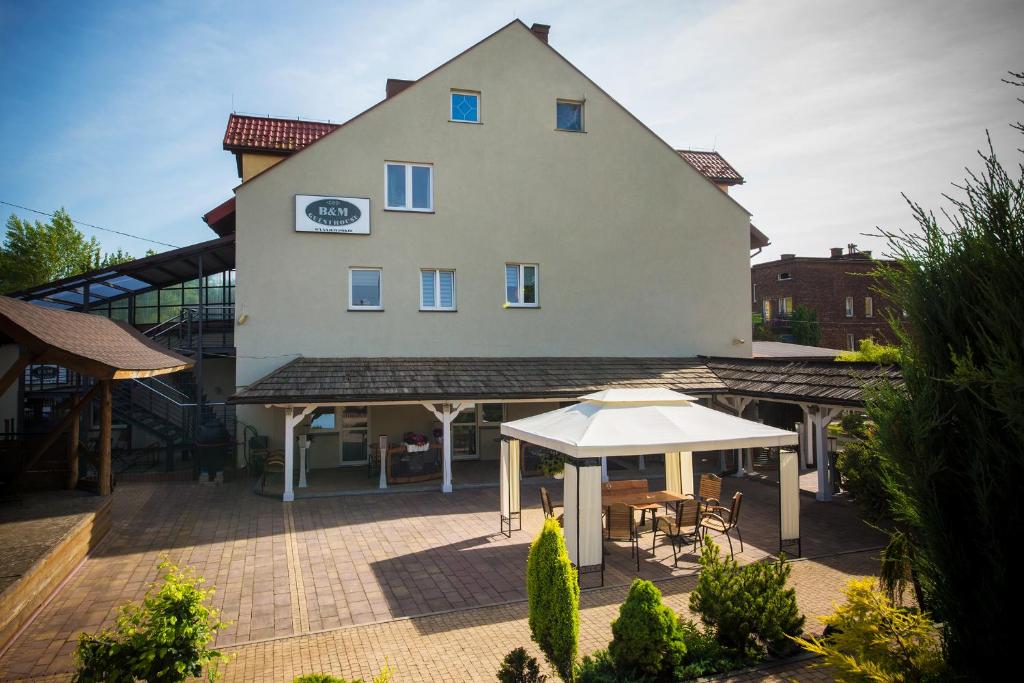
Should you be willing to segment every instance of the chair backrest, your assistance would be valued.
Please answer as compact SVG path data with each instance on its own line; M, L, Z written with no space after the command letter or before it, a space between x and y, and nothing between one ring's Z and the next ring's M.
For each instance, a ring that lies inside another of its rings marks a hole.
M609 506L609 513L607 517L608 531L608 535L612 538L629 538L631 531L633 513L633 509L624 504L617 503Z
M722 481L719 476L712 474L702 474L699 483L699 494L702 502L715 501L716 504L720 502L721 498Z
M540 494L543 512L545 517L554 517L553 507L551 503L549 493L545 487L540 487Z
M264 462L264 467L266 471L277 470L283 471L285 467L285 459L284 452L279 449L267 451Z
M681 528L690 527L695 527L699 524L700 509L700 505L698 501L692 498L688 498L681 501L678 505L676 515L676 525Z
M730 510L729 525L736 525L739 519L741 508L743 495L742 492L736 492L733 497Z
M608 481L603 485L606 491L618 493L643 491L644 492L649 491L649 482L645 479L634 479L632 480L620 480Z

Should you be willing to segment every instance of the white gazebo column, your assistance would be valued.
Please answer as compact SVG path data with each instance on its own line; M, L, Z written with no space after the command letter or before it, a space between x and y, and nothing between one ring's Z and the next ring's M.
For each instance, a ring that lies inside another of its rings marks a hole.
M802 452L803 466L806 469L812 468L814 461L814 440L813 417L807 404L801 404L804 418L800 432L800 443Z
M608 470L608 465L606 457L601 457L601 481L605 482L609 481Z
M378 440L379 462L380 460L379 489L388 489L387 473L388 461L389 439L388 435L380 435Z
M500 450L500 532L510 538L512 531L521 529L520 441L514 439L502 438Z
M298 410L292 407L285 407L285 426L284 443L285 449L284 490L282 500L286 502L294 501L294 490L293 486L294 474L294 450L295 442L294 429L307 415L313 411L314 406L306 406Z
M602 550L601 469L601 458L587 458L579 459L567 458L564 470L563 490L564 514L563 525L565 539L570 560L582 574L599 569L603 564Z
M448 493L452 492L452 461L451 426L454 420L464 408L472 407L471 403L442 404L440 411L431 403L423 403L424 407L434 415L442 424L442 492Z
M797 545L797 557L802 554L800 535L800 510L799 453L788 450L780 450L779 458L780 526L780 551L786 546Z
M827 452L827 444L826 435L827 427L830 421L827 417L825 411L819 410L813 421L813 427L815 448L817 455L817 478L818 490L816 496L817 500L825 502L831 501L832 492L829 469L829 460Z
M694 497L694 483L692 457L692 452L674 452L665 454L665 464L666 490L680 495Z

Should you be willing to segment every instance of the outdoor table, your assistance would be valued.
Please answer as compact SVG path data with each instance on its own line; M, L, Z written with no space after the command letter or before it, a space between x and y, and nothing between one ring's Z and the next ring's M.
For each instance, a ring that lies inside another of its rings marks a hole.
M625 504L633 510L650 510L652 517L652 528L656 528L657 522L657 508L664 504L677 503L684 500L685 496L666 490L661 491L633 491L611 492L603 491L601 503L606 514L610 516L610 507L615 504ZM633 514L630 514L630 533L631 549L636 558L638 573L640 568L639 549L639 532L634 528Z

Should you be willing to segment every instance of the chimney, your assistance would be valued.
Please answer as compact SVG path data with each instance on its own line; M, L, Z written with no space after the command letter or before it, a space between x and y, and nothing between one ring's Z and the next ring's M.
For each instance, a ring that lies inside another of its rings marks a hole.
M416 81L399 79L388 78L386 82L386 98L389 99L402 91L411 85Z
M546 44L548 43L548 38L550 30L550 25L535 23L531 25L530 30L534 35Z
M856 253L856 249L857 245L853 243L849 243L847 246L848 250L848 254L852 254Z
M780 259L783 260L787 260L794 259L796 255L792 253L785 253L780 255Z
M839 259L843 257L843 247L834 247L830 249L831 254L831 258L835 259Z
M863 258L871 260L872 256L872 251L870 250L864 250L860 252L859 252Z

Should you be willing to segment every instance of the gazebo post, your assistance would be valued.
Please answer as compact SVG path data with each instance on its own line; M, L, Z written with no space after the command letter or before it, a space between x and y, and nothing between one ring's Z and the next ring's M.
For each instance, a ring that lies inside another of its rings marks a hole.
M563 527L569 558L581 575L601 571L603 584L603 555L601 513L601 458L567 458L564 470L563 491L564 510Z
M601 481L605 482L609 481L608 468L607 458L602 456L601 461Z
M106 379L100 381L100 424L99 447L99 462L97 470L98 488L99 495L106 496L111 494L112 446L112 380Z
M500 532L507 537L511 538L512 531L521 530L520 467L520 441L503 436L501 440L500 469Z
M294 478L294 450L295 444L294 429L304 418L314 410L314 406L305 406L297 415L291 406L285 408L285 430L284 441L285 461L283 502L294 502L294 490L293 486Z
M66 488L73 491L77 486L79 478L79 452L80 430L80 416L76 415L70 426L69 443L67 455L68 473Z

